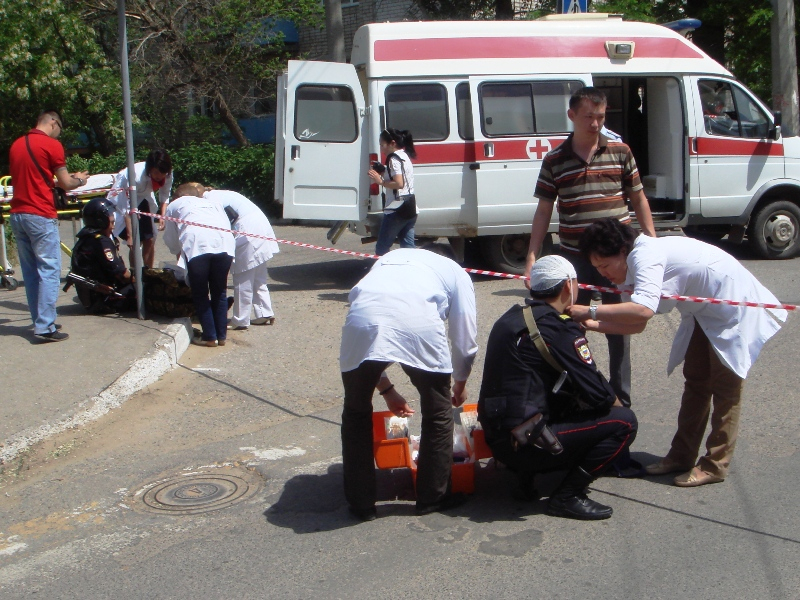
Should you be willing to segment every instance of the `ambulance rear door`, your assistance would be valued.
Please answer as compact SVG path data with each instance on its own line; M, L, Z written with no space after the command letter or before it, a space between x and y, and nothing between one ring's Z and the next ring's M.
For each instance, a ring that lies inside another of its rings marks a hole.
M359 221L366 217L368 197L366 127L364 95L355 68L351 64L307 61L289 61L287 75L285 79L286 95L282 150L283 214L284 218Z
M471 168L476 171L479 235L502 235L510 233L529 231L536 206L533 194L544 155L563 141L573 127L567 116L569 99L574 92L592 82L591 74L566 74L562 75L537 75L478 77L469 77L473 111L475 162Z

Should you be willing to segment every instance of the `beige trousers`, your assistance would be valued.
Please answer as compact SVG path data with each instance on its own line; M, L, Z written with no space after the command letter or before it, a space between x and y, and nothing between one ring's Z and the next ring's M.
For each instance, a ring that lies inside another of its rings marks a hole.
M724 364L716 354L711 344L699 324L695 322L694 330L686 353L683 370L685 382L678 418L678 428L667 457L677 462L689 465L696 461L708 420L711 415L711 430L706 441L706 454L696 463L703 471L722 477L726 477L737 439L741 406L741 397L744 381Z

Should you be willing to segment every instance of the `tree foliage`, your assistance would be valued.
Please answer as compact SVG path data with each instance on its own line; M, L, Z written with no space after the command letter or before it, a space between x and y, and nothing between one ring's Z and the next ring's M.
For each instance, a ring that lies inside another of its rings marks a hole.
M106 56L96 41L94 30L80 19L75 8L70 2L62 0L4 0L0 5L0 120L0 146L5 147L32 126L39 111L50 106L62 111L68 128L63 137L67 141L81 131L88 133L90 144L107 151L122 137L119 106L120 86L118 69Z
M245 114L254 102L273 93L276 73L284 66L287 57L281 33L273 27L282 19L300 25L316 25L323 14L318 0L159 0L129 0L126 5L132 74L136 79L138 107L148 109L145 116L152 126L152 133L157 136L158 121L167 122L186 114L187 103L210 99L221 120L240 144L246 145L247 141L237 122L237 116ZM87 18L100 27L116 18L116 0L81 0Z

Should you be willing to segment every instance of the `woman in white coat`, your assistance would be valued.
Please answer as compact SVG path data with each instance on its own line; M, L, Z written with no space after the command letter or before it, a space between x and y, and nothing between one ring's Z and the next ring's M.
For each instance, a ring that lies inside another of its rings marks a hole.
M604 333L629 334L642 332L653 314L669 312L674 306L681 313L682 320L673 343L668 365L668 374L683 360L685 383L678 418L678 428L667 456L646 468L651 476L686 471L673 479L676 486L691 487L723 481L726 477L737 439L743 382L766 341L775 334L786 317L786 311L725 305L662 300L661 295L695 296L773 304L779 302L757 279L734 258L717 247L689 238L670 236L659 238L644 236L613 219L604 219L589 226L581 236L580 249L602 275L614 283L633 287L628 300L618 304L587 307L576 305L567 312L576 320L581 321L587 329ZM706 454L697 460L709 415L712 428L706 441Z
M167 207L173 182L172 163L168 153L164 150L152 150L145 162L135 163L133 182L129 176L127 167L118 173L106 198L115 205L117 214L113 234L126 242L130 248L132 242L129 189L135 185L139 204L138 209L145 212L164 215ZM151 217L140 216L139 221L143 265L152 269L155 259L155 240L157 235ZM158 224L158 229L163 231L165 226L163 221ZM158 203L155 199L156 191L158 195ZM131 265L133 263L131 250Z
M224 230L230 225L221 204L202 197L202 191L198 191L191 183L179 186L176 192L177 199L171 202L165 216L186 222L167 221L164 233L164 241L172 253L182 257L185 261L195 311L202 328L202 336L192 339L193 344L212 347L225 345L227 331L226 324L228 307L227 302L227 279L235 251L235 241L232 233ZM196 223L207 227L187 224Z
M241 194L233 191L221 190L212 190L205 193L205 197L221 204L228 215L233 231L250 233L272 239L259 238L243 235L236 235L236 249L232 272L234 288L234 304L229 329L236 330L246 330L250 324L259 325L272 325L274 321L274 313L267 284L268 278L267 263L279 250L274 231L266 216L258 206ZM251 307L255 314L255 318L251 319Z

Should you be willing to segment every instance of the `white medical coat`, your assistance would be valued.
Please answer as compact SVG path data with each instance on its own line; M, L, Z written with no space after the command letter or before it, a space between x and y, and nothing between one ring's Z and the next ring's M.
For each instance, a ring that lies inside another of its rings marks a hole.
M786 321L786 311L659 299L662 294L703 297L763 303L778 303L777 299L740 263L730 255L716 247L690 238L672 236L657 238L640 235L636 239L632 250L627 258L628 273L625 285L634 287L629 299L663 315L675 307L683 317L673 343L667 369L670 374L684 359L693 330L695 321L701 326L721 361L740 377L745 378L767 340L781 328L777 320Z
M366 276L349 293L350 308L343 329L340 356L341 372L353 371L365 360L396 362L431 372L452 373L455 380L464 381L469 375L477 350L476 306L472 281L463 269L453 261L429 251L418 249L397 249L381 257ZM447 339L452 343L452 358ZM449 325L445 332L445 319Z
M158 191L158 202L156 202L155 193L153 189L153 183L149 175L145 175L145 161L134 164L135 181L137 194L137 205L147 198L150 213L156 214L160 205L169 204L171 190L173 182L173 176L170 171ZM125 217L130 207L129 193L128 188L132 187L129 182L127 167L116 175L112 188L107 195L107 199L115 205L116 209L115 225L113 233L117 237L125 227Z
M232 233L167 220L163 236L164 242L173 254L182 254L187 263L200 254L213 254L226 253L233 257L235 253L235 241ZM191 196L184 196L171 202L167 208L166 216L219 228L229 229L230 223L224 210L219 203L208 199Z
M229 207L238 213L238 217L232 227L233 231L250 233L272 238L276 237L273 229L267 218L259 207L243 195L233 191L221 190L206 191L205 197L220 204L224 207ZM232 269L232 273L240 273L254 268L271 259L273 255L280 251L277 242L243 235L235 235L236 241L235 257Z

